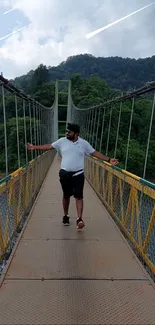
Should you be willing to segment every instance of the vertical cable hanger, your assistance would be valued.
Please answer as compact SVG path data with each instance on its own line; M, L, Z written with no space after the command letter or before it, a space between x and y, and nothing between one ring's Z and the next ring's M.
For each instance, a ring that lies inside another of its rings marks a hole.
M121 119L122 107L123 102L121 100L120 104L119 115L118 120L117 131L116 138L115 147L114 154L114 158L116 158L117 151L118 141L119 136L120 124ZM122 95L123 97L123 92Z
M6 119L6 113L5 98L4 87L2 83L2 100L3 112L4 128L4 136L5 152L5 161L6 177L8 174L8 153L7 138L7 134Z
M33 143L32 134L32 122L31 109L31 102L29 102L29 112L30 126L30 139L31 145ZM31 150L31 159L33 159L33 150Z
M154 114L155 106L155 91L154 94L152 106L152 108L150 120L149 130L148 134L147 145L145 159L143 174L143 178L145 178L146 174L146 170L147 166L148 157L150 142L152 127Z
M24 124L24 131L25 145L25 151L26 163L28 163L28 159L27 144L27 137L26 122L25 107L25 101L23 98L23 110Z
M108 155L109 143L110 138L111 124L112 114L113 106L111 103L110 113L109 120L108 135L107 142L106 151L106 155Z
M36 123L35 110L35 101L33 101L33 117L34 131L34 142L36 146ZM37 157L37 152L35 149L35 157Z
M19 125L18 121L19 123L18 116L18 105L17 96L15 93L15 104L16 118L16 127L17 141L17 147L18 161L18 168L20 168L20 152L19 137Z
M129 129L128 136L127 148L125 162L125 170L127 169L128 157L129 153L129 149L131 134L132 123L134 110L135 102L135 97L133 97L132 100L132 105L130 119Z
M99 130L100 114L101 108L100 106L99 109L98 115L97 128L96 137L95 146L95 150L97 150L98 134Z
M93 129L93 133L92 146L94 145L94 141L95 131L96 122L97 114L97 108L95 108L95 118L93 122L94 122Z
M104 109L102 121L101 137L100 140L100 146L99 150L101 153L103 140L103 135L105 120L105 115L106 107L105 105Z

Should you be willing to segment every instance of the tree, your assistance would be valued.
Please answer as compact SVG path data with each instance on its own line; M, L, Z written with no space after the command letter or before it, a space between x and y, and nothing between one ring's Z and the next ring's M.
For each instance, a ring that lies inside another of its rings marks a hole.
M47 67L48 74L50 79L46 80L46 73L45 71L44 83L52 80L54 81L58 79L70 79L73 74L80 74L82 77L87 79L91 77L92 75L100 78L109 84L108 85L114 89L118 89L122 91L133 90L134 87L138 88L142 86L149 81L155 80L155 55L150 58L139 59L135 59L116 57L95 57L89 54L85 54L81 55L70 56L67 60L55 67ZM35 78L33 79L34 83L37 76L35 71L30 72L25 76L20 77L15 79L15 83L19 86L24 87L25 92L30 84L31 86L31 80L35 73Z
M17 169L18 167L18 159L17 138L16 119L12 118L8 120L6 125L7 129L7 139L8 147L7 145L8 159L8 163L9 171L10 173ZM25 164L26 162L25 142L24 123L24 118L19 118L18 120L19 130L20 150L20 158L21 166ZM0 169L1 173L5 171L5 151L4 130L4 124L0 124ZM30 121L29 117L26 117L26 126L27 142L30 142ZM32 129L33 143L34 141L34 127L32 123ZM30 161L31 159L31 154L32 153L28 152L28 157ZM43 130L45 127L43 124L41 127ZM38 122L36 119L36 126Z
M40 86L34 94L33 96L35 100L36 100L43 105L47 107L51 107L54 102L55 96L55 84L52 82L48 82L50 83L42 83Z
M78 72L82 69L82 73L75 73L71 75L72 85L72 98L75 105L80 108L85 108L104 103L107 99L111 99L120 95L120 91L111 88L107 82L101 78L99 78L95 72L99 61L101 72L103 67L103 61L105 66L105 62L103 58L95 58L92 56L85 55L72 57L65 62L59 65L59 71L62 78L67 68ZM146 150L148 133L152 107L151 94L147 96L135 99L135 103L130 137L128 163L127 169L133 173L143 176L143 172ZM50 68L46 68L46 66L40 65L37 69L26 75L27 79L33 87L31 87L31 96L39 102L47 107L51 107L55 98L55 84L51 81ZM6 91L5 95L7 124L7 130L9 150L9 162L10 170L17 168L17 149L15 113L15 100L14 96ZM102 152L106 152L110 113L112 107L112 114L110 135L108 147L108 155L113 156L114 154L117 131L118 120L120 108L120 103L111 105L101 106L100 114L103 116L103 110L106 106L105 114L104 135L102 143ZM121 120L117 148L117 156L120 162L120 166L124 167L129 130L129 126L132 106L132 100L125 100L122 105ZM154 118L152 128L148 159L148 167L145 176L149 179L155 178L154 164L155 156L155 115ZM24 123L23 122L23 103L22 99L18 99L19 130L20 134L20 150L22 163L25 163ZM4 134L3 115L2 98L0 98L0 171L4 172L5 168ZM122 86L125 81L122 78L122 71L115 70L116 66L124 65L124 60L120 58L107 58L110 73L115 77L118 72L118 80L115 81L121 80ZM66 121L67 108L59 105L58 114L59 121ZM127 63L132 70L132 64L145 63L147 61L129 60L125 60L126 66L123 71L128 71ZM59 104L66 105L68 100L67 95L59 94ZM98 137L97 142L99 147L101 137L102 123L102 116L99 121ZM64 133L64 123L59 125L59 133ZM28 135L29 133L29 118L27 117L26 121ZM28 105L26 102L26 116L29 116ZM66 92L66 86L62 86L61 90ZM87 73L85 77L82 77L87 68ZM91 62L93 66L94 75L92 75L92 69ZM58 67L53 70L58 72ZM151 62L155 61L154 56ZM22 82L25 81L23 76ZM97 114L100 112L97 109ZM136 74L133 76L136 78Z
M39 66L36 70L35 70L31 80L31 84L30 91L31 94L36 92L40 86L41 86L45 83L49 82L49 70L42 64L40 65Z

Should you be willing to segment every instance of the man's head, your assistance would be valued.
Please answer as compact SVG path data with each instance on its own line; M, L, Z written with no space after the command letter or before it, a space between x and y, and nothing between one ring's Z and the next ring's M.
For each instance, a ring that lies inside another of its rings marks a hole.
M79 125L71 123L68 123L68 125L66 131L66 138L71 141L76 141L78 138L80 132L80 128Z

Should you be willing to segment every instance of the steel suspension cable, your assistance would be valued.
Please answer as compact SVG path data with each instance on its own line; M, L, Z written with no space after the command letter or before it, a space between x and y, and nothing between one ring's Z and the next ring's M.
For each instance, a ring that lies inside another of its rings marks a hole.
M18 168L20 168L20 152L19 137L19 130L18 115L18 107L17 96L15 93L15 104L16 118L16 128L17 142L17 148L18 162Z
M116 158L117 151L118 141L119 134L120 124L121 118L122 108L122 104L124 103L120 102L119 119L118 117L118 119L117 132L115 146L114 154L114 158ZM123 94L122 95L123 97Z
M32 134L32 121L31 108L31 104L29 101L29 112L30 126L30 142L33 143ZM31 159L33 159L33 150L31 150Z
M36 125L35 112L35 104L33 101L33 117L34 131L34 142L36 146ZM35 149L35 158L37 156L37 152Z
M26 122L25 107L25 100L23 100L23 110L24 124L24 131L25 145L25 149L26 163L28 162L28 158L27 145L27 137Z
M130 122L128 136L127 148L125 162L125 171L127 168L128 159L129 149L130 142L131 132L132 125L133 115L135 103L135 97L133 97L132 101L132 105L130 118Z
M38 114L38 104L36 104L36 127L37 131L36 129L37 135L37 146L39 143L39 126L38 121L39 123Z
M111 103L110 113L109 120L108 135L107 142L106 151L106 155L108 155L109 143L110 135L111 125L112 113L113 107Z
M92 147L94 145L94 141L95 131L96 122L97 114L97 107L95 110L95 115L93 129L93 134L92 143Z
M106 107L104 107L103 117L102 122L102 128L101 132L100 145L99 151L101 152L103 139L103 135L105 120L105 115Z
M95 150L97 150L98 134L99 130L100 114L101 108L99 107L98 117L97 126L96 140L95 143Z
M89 142L93 142L91 140L92 137L93 125L94 111L93 109L92 113L92 117L91 126L90 130L91 130L89 138Z
M150 120L149 131L148 135L147 144L145 159L143 174L143 178L145 178L147 165L148 157L150 142L152 127L153 119L154 115L155 103L155 91L154 94L152 106L151 116Z
M4 87L2 83L2 97L3 113L4 129L4 135L5 151L5 161L6 177L8 174L8 153L7 138L7 133L6 118L6 113L5 98Z
M41 143L41 108L39 104L39 143L41 146L42 141Z
M89 140L89 134L90 130L89 129L91 116L91 109L88 114L88 124L87 131L87 135L86 139Z

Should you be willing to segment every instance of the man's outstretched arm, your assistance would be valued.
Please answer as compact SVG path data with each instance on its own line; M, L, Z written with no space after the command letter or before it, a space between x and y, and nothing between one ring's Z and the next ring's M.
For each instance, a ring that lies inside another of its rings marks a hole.
M55 149L51 144L39 145L27 144L27 150L40 150L47 151L48 150Z
M113 165L118 165L118 160L113 158L111 158L107 156L102 154L102 153L96 151L95 150L92 154L93 157L106 161Z

